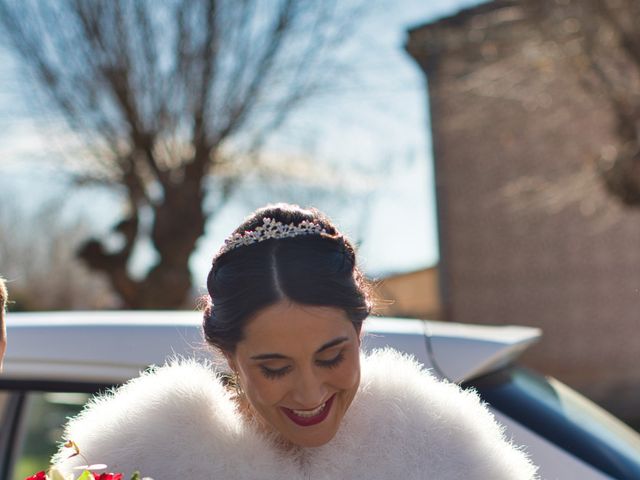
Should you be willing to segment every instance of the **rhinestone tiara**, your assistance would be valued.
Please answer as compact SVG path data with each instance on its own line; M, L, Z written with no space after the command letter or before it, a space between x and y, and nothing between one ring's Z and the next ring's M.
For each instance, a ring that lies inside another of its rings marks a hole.
M224 244L220 250L219 255L235 249L242 246L245 246L271 239L276 239L291 238L304 235L319 235L327 233L325 229L319 224L305 220L296 225L295 223L285 224L278 221L265 217L261 226L256 227L256 229L234 234L225 240Z

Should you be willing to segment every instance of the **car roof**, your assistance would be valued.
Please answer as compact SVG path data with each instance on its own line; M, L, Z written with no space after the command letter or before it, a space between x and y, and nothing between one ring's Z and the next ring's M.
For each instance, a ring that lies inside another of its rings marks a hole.
M202 336L200 311L75 311L71 312L49 312L13 313L8 316L7 325L9 339L5 361L5 369L0 378L26 380L49 380L106 384L122 383L150 365L160 365L172 357L194 357L212 361L221 368L225 366L221 356L208 347ZM540 330L527 327L493 327L385 317L372 317L365 322L364 351L390 346L415 356L417 360L440 376L459 382L501 367L511 361L540 336Z

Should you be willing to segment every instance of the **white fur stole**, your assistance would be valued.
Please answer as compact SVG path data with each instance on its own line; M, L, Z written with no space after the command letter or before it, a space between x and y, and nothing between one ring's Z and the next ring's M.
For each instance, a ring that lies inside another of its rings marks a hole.
M142 375L111 393L92 400L82 413L67 424L66 437L75 441L89 462L107 464L110 471L119 471L129 474L136 470L157 480L297 479L316 480L342 479L447 480L530 480L536 478L536 470L521 449L514 447L505 439L502 429L474 393L436 379L413 360L393 350L387 349L374 352L363 358L360 388L335 438L322 447L305 449L296 455L283 452L252 425L239 416L229 392L221 384L213 368L190 360L177 361ZM68 459L69 451L63 448L53 459L65 470L85 462L78 457Z

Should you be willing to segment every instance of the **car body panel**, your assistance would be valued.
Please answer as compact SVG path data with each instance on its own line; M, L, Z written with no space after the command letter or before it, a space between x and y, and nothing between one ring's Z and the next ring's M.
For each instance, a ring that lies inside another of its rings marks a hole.
M36 379L43 378L59 380L122 383L148 366L162 364L171 356L193 356L223 362L219 355L206 345L201 332L201 313L193 311L111 311L107 312L71 312L15 313L9 316L7 328L10 339L6 353L4 378ZM390 346L415 356L418 361L437 375L456 382L460 382L509 362L540 336L540 330L526 327L480 327L441 322L381 317L371 317L364 325L363 347L365 351Z
M9 316L7 327L9 340L6 354L4 379L47 379L61 381L82 381L118 384L137 375L141 369L153 364L163 364L169 355L199 356L210 355L205 346L201 333L199 315L195 312L55 312L48 314L13 314Z
M491 407L492 413L501 424L508 426L509 439L516 445L523 445L524 450L539 468L539 475L542 480L566 480L570 479L591 480L614 480L613 478L595 469L578 458L566 452L536 433L523 427L517 422Z
M539 340L542 334L541 330L536 328L520 326L499 326L471 325L448 322L439 322L431 321L426 324L427 335L429 339L433 357L433 362L443 376L453 382L460 383L467 380L504 367L522 354L526 349Z

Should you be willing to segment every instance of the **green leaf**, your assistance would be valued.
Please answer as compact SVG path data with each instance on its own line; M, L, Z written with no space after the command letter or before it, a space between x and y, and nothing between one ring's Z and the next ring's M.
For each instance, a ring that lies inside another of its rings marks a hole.
M137 470L136 472L134 472L130 480L140 480L140 474Z
M79 480L93 480L93 477L90 471L86 470L82 472L82 474L76 479Z

